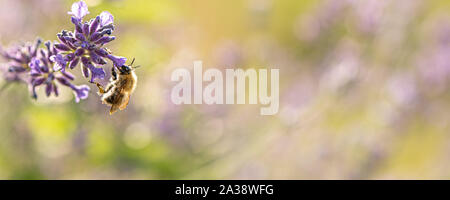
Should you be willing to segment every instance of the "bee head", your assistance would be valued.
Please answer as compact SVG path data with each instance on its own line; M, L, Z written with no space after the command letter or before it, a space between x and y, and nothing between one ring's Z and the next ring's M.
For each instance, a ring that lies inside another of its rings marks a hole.
M122 65L122 66L118 68L119 71L121 75L127 75L131 73L132 69L131 67L126 65Z

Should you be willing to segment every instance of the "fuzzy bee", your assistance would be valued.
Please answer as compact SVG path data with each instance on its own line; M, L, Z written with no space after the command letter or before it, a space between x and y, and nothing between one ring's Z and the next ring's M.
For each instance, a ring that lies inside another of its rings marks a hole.
M134 58L130 66L124 65L117 68L118 72L116 72L116 67L112 67L111 73L111 77L110 81L105 89L101 84L97 83L96 84L99 90L98 94L101 96L101 100L103 104L111 105L110 112L110 116L119 109L124 110L127 106L131 95L134 91L136 87L137 83L137 77L134 70L140 66L132 67L134 62Z

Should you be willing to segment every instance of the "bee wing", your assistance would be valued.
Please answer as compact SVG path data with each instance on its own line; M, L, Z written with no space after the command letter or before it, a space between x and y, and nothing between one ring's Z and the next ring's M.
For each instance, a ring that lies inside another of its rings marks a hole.
M119 108L119 105L117 104L113 104L111 107L110 111L110 115L114 114Z
M123 110L122 108L121 108L125 98L129 98L127 93L123 94L123 89L118 93L120 94L115 97L116 98L118 99L112 103L110 111L110 115L114 114L118 109Z
M127 106L129 102L130 98L130 94L128 93L126 93L123 98L123 99L119 108L121 109L119 110L124 110Z

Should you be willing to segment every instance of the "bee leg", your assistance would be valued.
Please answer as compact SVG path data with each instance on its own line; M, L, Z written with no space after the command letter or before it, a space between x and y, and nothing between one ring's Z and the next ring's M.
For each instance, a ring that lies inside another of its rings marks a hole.
M105 93L107 93L115 86L113 84L109 84L106 88Z
M99 90L98 94L100 95L105 93L106 92L102 85L100 85L100 84L96 82L96 84Z
M111 79L113 80L117 80L117 74L115 70L115 69L114 65L111 70Z

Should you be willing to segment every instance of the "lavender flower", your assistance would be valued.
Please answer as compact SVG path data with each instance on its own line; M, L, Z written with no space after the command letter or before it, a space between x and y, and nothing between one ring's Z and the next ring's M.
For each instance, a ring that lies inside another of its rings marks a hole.
M71 22L75 25L75 29L73 32L65 30L58 34L57 36L60 42L54 46L59 52L55 59L58 59L58 63L60 63L61 70L65 69L67 65L72 69L76 67L80 63L82 63L82 70L85 77L91 76L90 82L93 83L97 79L104 79L105 75L104 69L96 67L96 65L104 65L107 63L105 59L111 60L116 67L124 65L126 61L126 58L113 55L105 48L103 46L116 38L111 35L114 30L114 26L113 24L114 18L110 13L105 11L90 21L83 22L83 17L89 13L87 5L82 1L73 4L70 14L72 15Z
M74 92L77 104L81 99L85 99L88 97L89 87L85 85L76 86L70 82L74 80L74 76L69 72L62 70L58 66L60 65L56 49L50 42L46 42L45 45L48 49L40 49L39 53L40 54L33 58L29 65L30 69L30 73L31 79L29 85L30 90L33 98L37 99L36 89L38 86L45 85L46 96L50 96L53 93L56 97L59 94L57 82L63 85L71 88Z
M31 79L29 87L32 94L32 98L37 99L36 88L37 87L44 84L46 85L46 96L50 96L52 92L56 95L57 97L59 93L54 81L55 78L54 71L48 68L48 66L43 64L39 59L35 58L34 57L32 61L30 64L31 72L30 70Z
M82 72L85 77L91 77L90 82L92 83L97 79L105 79L105 72L102 66L107 64L107 60L111 60L114 66L119 67L125 64L126 58L114 55L103 46L116 38L111 35L114 30L114 18L110 13L105 11L93 19L83 23L83 18L89 13L86 2L80 1L73 4L70 12L68 12L71 16L71 21L75 26L75 31L69 31L65 30L57 34L59 41L58 43L46 42L44 47L40 47L42 42L39 38L34 44L27 44L10 48L4 49L0 47L0 55L8 62L0 64L0 71L3 72L7 81L18 81L28 84L29 89L33 98L37 98L36 89L41 86L45 86L45 92L48 97L52 95L59 96L59 86L64 86L70 88L74 93L76 103L88 97L90 90L89 86L85 85L76 85L71 82L76 78L66 68L72 69L81 63Z
M75 96L75 100L77 103L81 100L79 99L86 99L88 96L90 89L87 85L83 85L77 86L71 83L70 80L65 77L58 77L56 78L58 82L66 86L71 88L73 91Z
M28 65L32 58L36 56L38 48L42 42L38 38L34 44L28 43L22 45L10 47L11 48L4 49L0 47L0 54L8 63L4 65L2 69L4 78L8 81L12 81L27 82L26 72L30 70Z
M74 16L78 18L79 19L83 18L85 15L89 14L89 12L86 3L82 1L81 1L73 4L70 12L67 13Z

